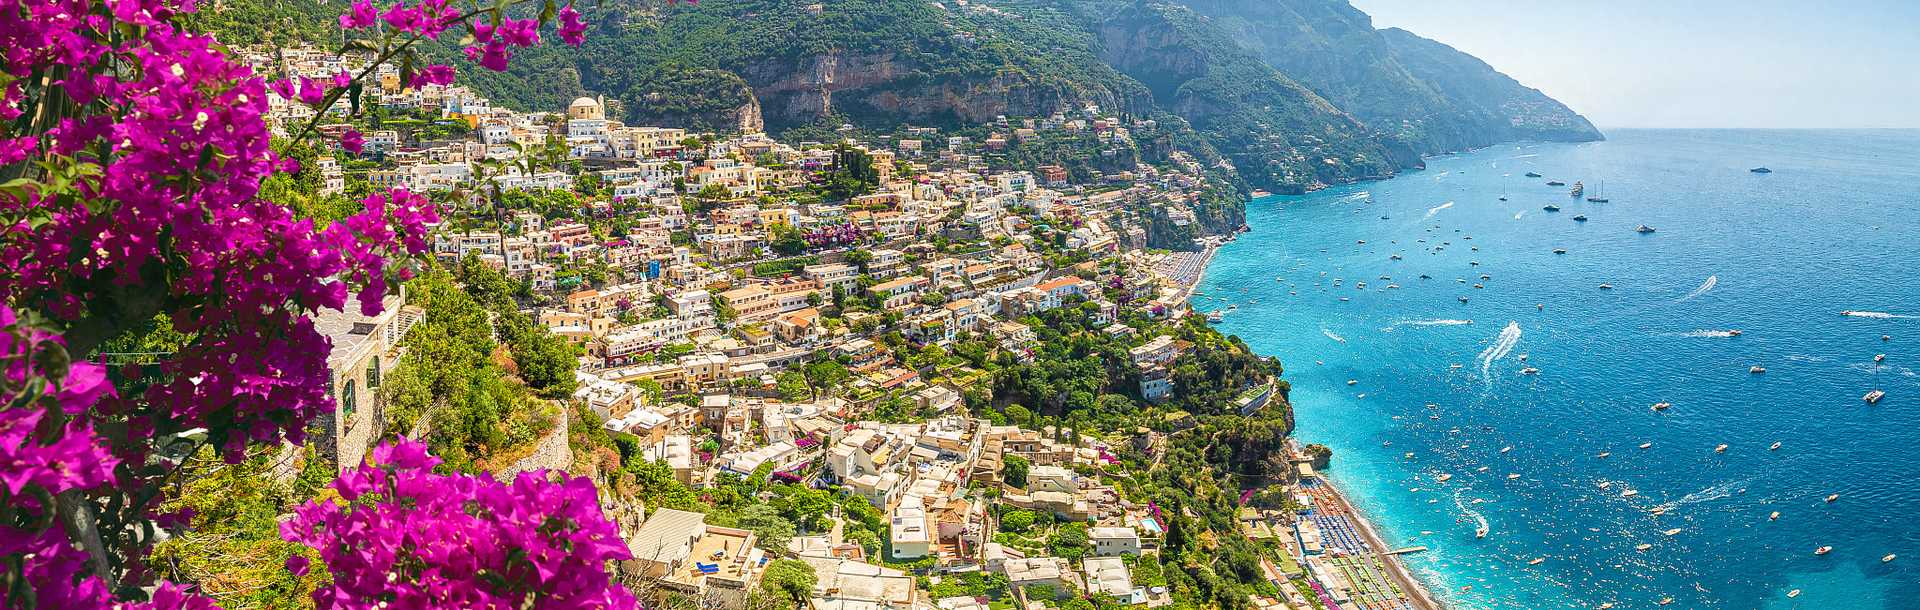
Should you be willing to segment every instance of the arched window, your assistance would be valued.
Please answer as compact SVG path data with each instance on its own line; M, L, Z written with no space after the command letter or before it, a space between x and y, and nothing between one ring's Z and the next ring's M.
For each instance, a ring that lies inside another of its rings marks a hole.
M371 360L365 374L368 389L376 389L380 387L380 357L376 354Z
M356 408L357 396L356 380L348 380L341 395L339 404L343 419L351 422L351 416Z

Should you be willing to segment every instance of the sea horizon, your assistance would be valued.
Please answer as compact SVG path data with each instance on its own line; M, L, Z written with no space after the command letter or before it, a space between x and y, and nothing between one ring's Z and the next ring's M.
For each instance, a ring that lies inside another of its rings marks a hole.
M1228 309L1220 327L1288 366L1302 441L1335 448L1330 476L1394 546L1423 545L1433 550L1406 558L1410 568L1451 606L1465 608L1648 607L1670 596L1679 607L1891 607L1920 590L1913 573L1882 555L1920 555L1920 542L1893 517L1920 507L1920 497L1890 482L1918 476L1883 451L1909 441L1916 381L1896 335L1920 331L1915 291L1874 272L1911 267L1909 240L1920 212L1901 187L1920 177L1920 135L1913 129L1610 128L1605 142L1508 144L1428 158L1428 167L1393 178L1250 202L1249 233L1219 249L1201 284L1195 310ZM1608 203L1589 202L1542 183L1557 179L1605 192ZM1865 406L1860 394L1878 386L1889 393L1878 406ZM1865 462L1878 467L1851 477L1843 466ZM1484 518L1488 538L1473 536Z

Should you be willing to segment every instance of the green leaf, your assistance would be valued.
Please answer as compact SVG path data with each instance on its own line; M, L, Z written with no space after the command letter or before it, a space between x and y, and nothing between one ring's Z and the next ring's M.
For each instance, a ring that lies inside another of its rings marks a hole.
M403 89L408 87L412 80L416 69L417 52L413 48L408 48L402 56L399 71L400 84Z
M360 112L361 102L364 86L362 82L356 80L349 86L347 95L350 103L350 115L358 115Z
M358 51L377 52L380 48L373 40L362 38L348 40L340 53L345 54L352 51Z
M545 0L541 11L538 18L539 24L543 27L552 21L557 11L556 0Z

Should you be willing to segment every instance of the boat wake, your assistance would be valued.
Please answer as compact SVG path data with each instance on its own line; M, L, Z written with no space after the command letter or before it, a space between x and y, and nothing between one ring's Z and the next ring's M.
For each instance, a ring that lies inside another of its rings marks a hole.
M1476 526L1476 537L1484 537L1489 532L1490 524L1482 512L1472 509L1463 499L1462 495L1467 488L1456 489L1453 495L1454 504L1459 511L1473 520Z
M1733 495L1734 490L1744 485L1746 481L1729 481L1688 494L1679 499L1662 504L1655 507L1661 512L1668 512L1683 506L1727 498Z
M1904 367L1883 364L1867 363L1857 363L1848 365L1849 369L1876 375L1882 373L1897 374L1908 378L1920 376L1920 373L1908 368Z
M1846 316L1877 319L1909 319L1917 317L1910 315L1894 314L1885 312L1867 311L1857 311L1849 310L1840 312Z
M1429 209L1423 217L1422 220L1430 219L1436 215L1440 211L1450 208L1454 205L1454 202L1450 201Z
M1701 296L1713 289L1717 284L1717 275L1710 275L1704 282L1691 292L1677 300L1676 302L1685 301Z
M1480 353L1477 358L1483 378L1490 379L1493 364L1509 355L1520 340L1522 335L1522 330L1517 321L1511 321L1502 330L1493 343Z
M1346 339L1340 335L1335 333L1330 330L1323 327L1322 330L1323 335L1330 339L1340 343L1347 343Z
M1722 330L1697 330L1689 332L1682 333L1678 336L1686 337L1703 338L1727 338L1737 336L1734 331Z
M1370 196L1370 191L1361 190L1342 197L1343 200L1352 201L1368 199Z
M1466 325L1474 323L1469 319L1429 319L1427 320L1416 320L1400 321L1382 329L1384 331L1390 331L1395 328L1405 326L1422 327Z
M1513 218L1514 220L1518 220L1522 219L1525 213L1525 209L1521 211L1516 213Z

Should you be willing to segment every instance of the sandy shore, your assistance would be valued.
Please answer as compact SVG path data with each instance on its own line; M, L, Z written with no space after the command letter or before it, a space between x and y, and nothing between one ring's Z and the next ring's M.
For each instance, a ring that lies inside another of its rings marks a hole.
M1333 490L1333 496L1359 526L1360 532L1368 544L1380 557L1389 575L1410 599L1417 610L1443 610L1447 607L1438 601L1424 585L1412 576L1398 556L1383 555L1392 549L1387 546L1368 518L1347 500L1333 481L1324 476L1320 478Z
M1204 279L1207 267L1219 248L1218 244L1207 243L1198 264L1198 270L1190 283L1181 284L1175 302L1191 306L1190 299L1197 287ZM1173 283L1180 284L1176 279Z

